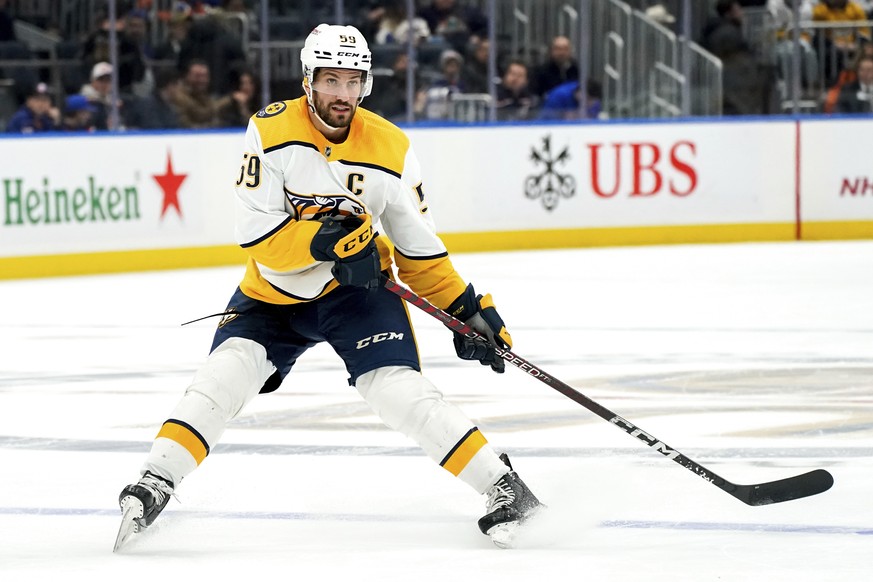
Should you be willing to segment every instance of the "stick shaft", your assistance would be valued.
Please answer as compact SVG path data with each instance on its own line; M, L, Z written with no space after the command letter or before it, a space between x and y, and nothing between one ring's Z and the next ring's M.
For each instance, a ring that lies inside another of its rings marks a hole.
M732 492L737 486L727 481L715 473L692 460L655 437L644 431L631 422L596 402L511 351L495 348L496 353L504 360L586 408L663 455L725 491ZM468 325L435 306L405 287L388 279L384 287L416 307L436 318L454 331L468 337L487 340Z
M629 421L589 398L511 351L495 347L496 353L509 363L569 398L693 473L748 505L756 506L793 500L819 494L830 489L834 481L831 474L821 469L775 481L748 485L736 484L726 480L638 427ZM385 287L403 299L434 317L456 332L471 338L487 341L487 339L466 324L440 309L403 286L386 279Z

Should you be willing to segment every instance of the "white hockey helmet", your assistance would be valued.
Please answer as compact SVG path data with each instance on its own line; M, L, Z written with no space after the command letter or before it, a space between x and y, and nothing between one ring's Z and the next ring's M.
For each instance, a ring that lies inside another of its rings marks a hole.
M353 26L320 24L309 34L301 51L300 58L302 65L305 85L313 88L316 68L333 68L359 70L363 72L363 89L360 94L359 101L370 94L372 88L371 61L371 54L366 40L360 31Z

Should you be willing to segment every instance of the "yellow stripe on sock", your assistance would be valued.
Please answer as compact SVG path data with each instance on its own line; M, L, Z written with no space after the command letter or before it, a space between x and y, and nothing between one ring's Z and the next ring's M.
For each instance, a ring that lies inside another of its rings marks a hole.
M200 435L195 430L188 426L178 423L177 421L169 420L163 424L156 438L167 438L179 444L187 450L195 460L198 466L205 459L209 452L208 448Z
M465 435L441 463L442 466L451 473L456 476L464 469L473 457L487 442L484 436L475 426L472 430Z

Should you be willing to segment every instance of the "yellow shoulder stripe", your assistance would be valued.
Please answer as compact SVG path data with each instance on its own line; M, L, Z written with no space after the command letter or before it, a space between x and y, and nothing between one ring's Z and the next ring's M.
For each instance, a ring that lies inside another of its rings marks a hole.
M303 98L294 100L277 102L270 105L258 112L251 118L259 132L263 148L265 152L271 148L289 142L296 142L311 143L311 133L309 127L310 123Z

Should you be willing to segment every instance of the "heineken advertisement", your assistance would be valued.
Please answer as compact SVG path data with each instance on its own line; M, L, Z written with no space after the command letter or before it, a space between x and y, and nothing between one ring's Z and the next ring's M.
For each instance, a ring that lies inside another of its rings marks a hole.
M0 214L0 257L45 257L51 255L80 255L87 261L102 253L233 245L233 189L243 149L242 131L190 134L94 135L71 137L60 136L16 138L4 136L0 143Z
M85 184L64 186L51 184L48 176L42 178L41 184L28 183L24 177L12 178L4 178L2 183L3 187L2 223L4 227L49 224L140 220L141 216L139 205L139 193L136 185L128 185L100 184L95 176L88 176Z

